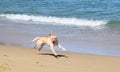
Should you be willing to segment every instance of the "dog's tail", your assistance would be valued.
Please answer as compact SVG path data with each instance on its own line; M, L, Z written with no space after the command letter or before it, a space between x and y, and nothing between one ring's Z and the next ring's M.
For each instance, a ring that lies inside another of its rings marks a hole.
M33 42L39 39L41 37L36 37L30 42Z

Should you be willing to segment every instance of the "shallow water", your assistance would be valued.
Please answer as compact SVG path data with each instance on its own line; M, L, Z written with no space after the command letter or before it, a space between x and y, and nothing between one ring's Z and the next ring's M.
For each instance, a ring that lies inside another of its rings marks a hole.
M67 50L67 51L81 53L93 54L100 55L118 56L120 56L120 50L119 45L120 47L120 40L118 35L118 37L113 35L114 36L105 35L107 34L103 35L101 32L100 34L92 29L91 28L86 31L81 29L81 28L74 27L68 26L58 26L46 25L40 24L42 25L36 24L35 25L32 23L28 24L19 22L15 22L10 20L1 20L0 29L1 37L0 35L0 40L1 44L7 45L11 45L22 46L32 48L34 47L35 43L31 44L30 42L34 37L39 36L48 36L49 33L53 33L57 35L60 42ZM56 50L61 51L63 51L56 47L55 48ZM45 49L49 49L46 45L45 48Z

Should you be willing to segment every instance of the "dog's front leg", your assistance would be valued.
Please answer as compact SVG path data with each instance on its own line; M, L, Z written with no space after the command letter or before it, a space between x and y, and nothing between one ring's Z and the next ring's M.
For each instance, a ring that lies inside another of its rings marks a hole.
M57 54L54 49L54 45L52 44L50 44L50 48L54 54L56 57L57 55Z
M58 47L62 49L63 51L67 50L59 44L58 43Z

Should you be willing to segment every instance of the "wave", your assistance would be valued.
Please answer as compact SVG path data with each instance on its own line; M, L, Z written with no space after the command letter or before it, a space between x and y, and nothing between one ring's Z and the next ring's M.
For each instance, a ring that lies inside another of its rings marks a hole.
M18 14L0 14L0 17L3 17L8 19L17 20L29 21L38 22L44 22L49 23L55 25L59 25L57 24L62 25L66 25L81 26L91 26L92 27L97 26L104 25L108 23L108 21L100 20L91 20L85 19L71 18L63 18L51 16L39 16L41 15L37 16L32 15Z

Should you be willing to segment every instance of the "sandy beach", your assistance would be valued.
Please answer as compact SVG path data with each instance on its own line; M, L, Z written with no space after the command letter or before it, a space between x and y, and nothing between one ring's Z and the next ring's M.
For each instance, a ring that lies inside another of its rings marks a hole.
M120 71L119 66L120 68L120 57L101 56L92 55L82 54L73 53L67 52L56 52L60 55L59 56L58 58L55 58L51 51L46 51L42 50L40 55L38 55L34 52L33 52L31 48L27 48L12 46L6 46L0 45L0 72L118 72Z

